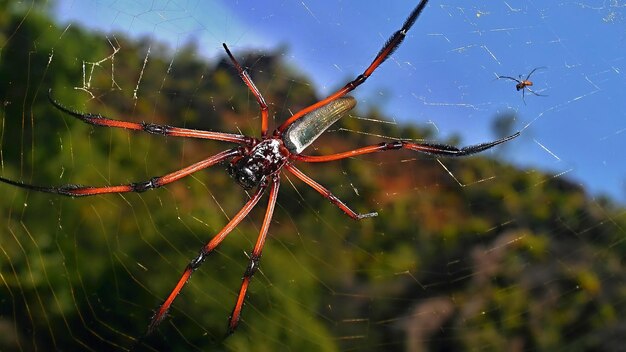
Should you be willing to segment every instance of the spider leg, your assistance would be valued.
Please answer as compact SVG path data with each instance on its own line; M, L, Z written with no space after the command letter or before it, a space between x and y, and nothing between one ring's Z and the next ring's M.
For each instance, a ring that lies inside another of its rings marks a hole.
M549 95L541 94L540 94L531 89L527 87L525 88L531 93L537 96L540 96L545 97Z
M191 129L141 122L143 123L136 123L127 121L110 119L99 114L84 113L73 110L63 105L53 98L51 89L48 95L50 101L58 110L75 117L84 122L92 125L141 131L159 135L192 138L208 139L243 144L248 143L250 138L242 135Z
M159 307L155 313L149 325L147 334L150 334L162 321L166 315L174 300L187 282L194 271L203 263L206 258L225 238L248 214L260 199L267 187L267 182L263 182L253 195L232 219L226 224L224 228L202 247L199 253L185 268L179 280L167 298Z
M254 83L249 75L246 70L244 70L232 54L225 43L222 44L226 52L233 64L237 71L239 75L255 97L259 105L262 122L261 131L262 136L264 137L267 135L268 127L268 123L269 116L268 107L262 95Z
M325 198L342 210L346 215L355 220L360 220L366 218L378 216L378 212L374 212L363 214L356 213L324 187L292 165L288 163L285 164L285 168L297 177L303 181L318 192Z
M274 210L277 198L280 182L278 175L276 175L272 182L270 190L269 199L266 212L260 232L250 258L249 264L244 274L237 300L229 319L228 330L228 335L234 332L238 325L241 317L241 313L245 299L247 290L252 277L258 269L262 252L265 242Z
M532 70L527 76L525 80L527 81L534 72L539 69L544 69L548 67L544 66L540 66L542 67L537 67Z
M406 149L415 151L426 154L447 157L457 157L475 154L491 148L515 138L519 136L521 132L516 132L515 134L495 141L468 146L462 148L441 144L419 143L415 143L407 141L397 141L377 144L339 153L321 156L297 155L292 156L293 159L307 162L325 162L343 159L360 155L391 150Z
M83 186L73 184L69 184L53 187L38 186L15 181L0 177L0 181L11 185L30 190L56 194L73 197L88 196L110 193L141 192L160 187L178 180L193 173L214 165L224 160L242 154L238 149L232 149L217 154L201 161L179 170L159 177L154 177L149 180L140 182L136 182L124 185L106 186L101 187Z
M386 42L374 59L370 65L366 68L364 72L348 83L344 87L327 97L299 111L292 116L278 127L278 132L283 132L288 128L290 124L312 111L333 101L345 95L366 81L366 80L376 69L380 65L395 51L405 38L407 31L411 28L426 5L429 0L421 0L420 2L407 18L404 23L401 29L395 32Z
M517 83L521 83L521 81L515 78L508 76L498 76L498 79L507 79L517 82Z

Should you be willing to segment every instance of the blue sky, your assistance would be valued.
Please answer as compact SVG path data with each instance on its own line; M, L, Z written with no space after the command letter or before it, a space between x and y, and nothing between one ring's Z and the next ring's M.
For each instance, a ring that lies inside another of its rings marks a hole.
M626 203L626 167L620 151L626 150L626 6L604 1L505 1L431 0L400 49L355 93L360 105L379 107L396 121L435 125L439 139L458 134L466 145L495 139L491 125L496 114L516 113L515 129L522 130L522 136L506 147L506 158L521 166L560 174L586 187L592 195L605 194ZM276 1L271 3L252 1L165 1L61 0L56 9L58 19L98 29L105 34L120 31L168 43L175 48L190 40L196 40L202 53L210 58L222 54L221 42L226 42L235 53L250 49L273 49L286 46L285 60L313 80L321 94L328 93L365 68L391 33L398 29L417 1ZM497 75L519 76L539 66L548 67L533 74L534 89L548 97L527 96L525 105L513 82L496 79Z

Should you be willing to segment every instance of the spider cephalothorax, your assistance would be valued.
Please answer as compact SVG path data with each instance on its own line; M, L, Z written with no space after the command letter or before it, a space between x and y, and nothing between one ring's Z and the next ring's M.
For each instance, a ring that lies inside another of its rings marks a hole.
M284 146L282 140L274 137L271 137L263 140L251 148L247 147L243 147L243 155L233 158L228 165L228 173L245 189L249 190L259 185L264 178L277 172L283 167L284 163L288 160L289 152Z
M239 145L170 173L144 181L121 185L93 187L89 186L68 185L53 187L32 185L0 177L0 181L26 189L75 197L110 193L139 192L159 188L196 172L229 160L228 173L245 189L256 189L242 208L217 234L202 246L198 254L185 268L179 280L163 303L157 309L148 328L148 333L156 328L166 315L173 302L193 273L205 259L249 213L269 188L269 200L257 241L249 257L249 265L244 274L236 303L229 320L228 331L233 332L238 326L247 290L252 277L257 270L277 198L282 171L289 172L319 193L351 218L357 220L377 216L376 212L360 214L351 209L327 189L294 166L295 162L317 163L338 160L378 152L405 149L439 157L456 157L475 154L517 137L519 133L494 141L460 148L443 144L421 143L403 140L376 144L330 155L314 156L300 154L330 126L356 105L356 100L346 95L363 83L398 47L426 5L429 0L421 0L408 17L401 28L390 37L368 67L357 77L329 96L296 112L278 127L270 137L268 133L269 116L267 104L248 74L240 65L224 43L224 48L238 73L259 104L261 119L261 139L241 135L109 119L101 115L76 112L63 106L50 96L50 100L56 108L92 125L140 131L158 135L215 140Z

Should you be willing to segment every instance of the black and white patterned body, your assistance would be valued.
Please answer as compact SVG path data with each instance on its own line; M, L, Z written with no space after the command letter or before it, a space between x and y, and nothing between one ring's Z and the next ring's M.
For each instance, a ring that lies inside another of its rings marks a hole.
M263 140L250 149L244 151L244 155L235 158L228 164L228 173L245 189L251 189L261 184L267 177L279 172L282 167L288 159L289 154L288 150L284 147L282 139L271 137Z

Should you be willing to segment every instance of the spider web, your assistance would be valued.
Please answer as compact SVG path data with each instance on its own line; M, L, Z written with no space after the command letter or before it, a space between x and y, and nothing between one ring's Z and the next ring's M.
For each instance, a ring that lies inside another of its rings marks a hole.
M306 152L324 154L379 142L406 139L466 145L493 140L520 130L521 137L478 156L462 160L435 159L413 153L391 152L317 165L302 165L302 169L359 212L378 211L379 217L355 223L294 177L283 177L278 203L259 272L255 275L239 331L223 340L226 323L260 226L266 198L197 271L175 302L170 315L153 335L142 338L151 316L200 247L228 221L249 197L217 166L152 192L71 199L0 186L0 300L0 345L3 350L132 350L367 350L492 349L617 348L624 329L624 239L626 235L624 167L620 151L626 149L624 100L625 3L619 1L511 2L432 0L395 54L354 92L359 108L330 129ZM227 148L221 143L175 139L89 126L57 112L45 102L48 89L67 106L124 120L151 122L259 136L260 122L256 102L224 58L223 41L247 68L270 105L272 127L315 98L326 95L360 73L414 5L401 2L291 2L263 5L251 1L206 4L200 1L36 1L24 3L1 2L8 29L0 40L1 89L0 176L36 184L109 185L140 181L178 169ZM515 91L515 82L496 77L525 75L535 68L533 89L545 98Z

